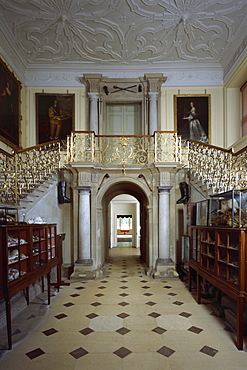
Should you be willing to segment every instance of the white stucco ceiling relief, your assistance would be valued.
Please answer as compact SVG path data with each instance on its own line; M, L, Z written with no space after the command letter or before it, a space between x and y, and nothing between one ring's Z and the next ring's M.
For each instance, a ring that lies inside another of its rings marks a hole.
M50 81L54 80L55 72L61 73L60 78L66 80L70 71L74 78L74 71L79 70L84 73L90 71L94 72L107 65L109 72L116 67L121 65L121 71L129 71L129 67L136 66L141 70L141 74L155 70L166 74L166 67L181 70L180 62L184 62L190 70L197 66L196 71L200 73L201 65L208 64L208 71L212 64L217 68L228 68L225 64L229 57L234 54L241 43L246 37L247 7L247 0L51 0L0 0L0 39L5 36L11 50L15 50L16 58L24 67L29 83L35 70L46 74L42 69L51 67L51 77ZM184 83L188 76L186 70L183 77ZM211 76L209 80L216 79ZM66 78L65 69L68 74Z

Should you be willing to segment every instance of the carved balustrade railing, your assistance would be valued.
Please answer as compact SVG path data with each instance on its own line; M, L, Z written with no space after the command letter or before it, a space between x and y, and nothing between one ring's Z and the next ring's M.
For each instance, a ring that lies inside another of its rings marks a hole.
M175 132L155 132L154 136L149 135L139 136L102 136L104 135L95 136L93 132L72 132L67 142L67 163L74 162L91 162L100 163L106 165L119 165L123 167L130 165L140 165L149 164L155 162L177 162L181 163L182 158L181 143L181 137Z
M223 192L234 188L241 189L247 188L247 152L246 147L237 153L217 147L202 143L191 141L181 141L181 137L174 132L157 132L152 136L97 136L92 132L72 132L66 143L56 141L43 144L10 154L0 149L0 203L11 204L17 204L21 198L35 189L57 170L74 162L95 163L105 165L121 166L124 170L126 166L144 165L175 162L189 170L191 174L205 184L215 192Z
M182 149L182 145L181 136L177 135L177 133L175 132L155 132L154 139L155 137L155 162L175 162L182 163L182 154L183 156Z
M64 142L51 142L15 152L14 154L10 154L2 150L0 152L0 189L1 203L10 204L18 204L19 200L29 193L36 189L42 183L49 178L51 174L55 172L58 168L63 166L66 156L63 151L66 145Z
M212 188L213 192L219 193L233 189L243 189L247 188L247 153L246 148L234 154L232 150L224 150L224 149L197 142L187 141L188 155L188 166L191 174L196 178L202 181L202 183L206 184L208 188Z

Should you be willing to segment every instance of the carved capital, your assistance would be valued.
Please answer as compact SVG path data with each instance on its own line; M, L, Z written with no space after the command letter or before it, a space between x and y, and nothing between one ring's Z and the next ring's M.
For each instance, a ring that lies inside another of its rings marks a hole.
M167 78L168 77L164 77L162 73L148 73L147 75L146 73L144 77L147 82L148 86L148 91L151 92L160 92L161 85L165 82L166 82Z
M85 84L86 88L87 88L87 92L94 93L98 93L99 91L99 85L101 81L102 77L102 75L100 74L84 74L84 76L80 78L80 82L84 84Z

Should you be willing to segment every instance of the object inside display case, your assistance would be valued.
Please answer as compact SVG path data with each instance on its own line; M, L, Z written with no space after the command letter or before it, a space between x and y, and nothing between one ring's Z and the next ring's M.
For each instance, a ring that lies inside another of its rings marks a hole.
M247 227L247 189L243 190L234 190L212 196L209 203L209 225L212 226L235 227Z
M12 208L4 206L0 207L0 224L14 224L18 223L18 209L16 208Z
M199 201L196 205L196 225L208 226L208 200L202 200L204 201Z

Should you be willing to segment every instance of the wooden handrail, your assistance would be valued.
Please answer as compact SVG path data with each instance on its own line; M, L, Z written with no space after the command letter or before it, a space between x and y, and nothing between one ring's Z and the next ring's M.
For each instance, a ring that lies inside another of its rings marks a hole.
M0 148L0 152L5 155L9 157L14 157L15 154L13 153L9 153L4 150Z
M55 141L51 141L44 143L29 147L25 148L26 149L15 150L14 153L15 154L23 153L28 151L41 148L47 146L51 144L58 143L60 142L66 144L66 140L53 140Z
M217 146L205 143L200 142L198 141L186 139L182 139L182 142L186 142L195 143L200 145L204 145L208 147L223 151L223 152L230 153L234 156L236 156L242 153L243 152L247 151L247 146L246 146L238 151L239 152L235 152L231 149L227 149Z

